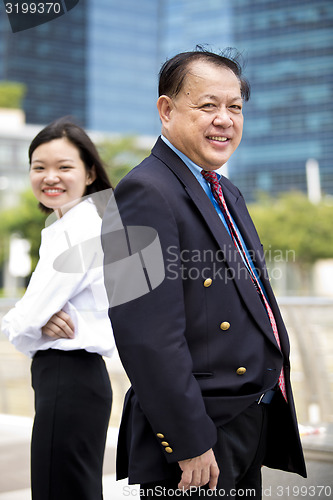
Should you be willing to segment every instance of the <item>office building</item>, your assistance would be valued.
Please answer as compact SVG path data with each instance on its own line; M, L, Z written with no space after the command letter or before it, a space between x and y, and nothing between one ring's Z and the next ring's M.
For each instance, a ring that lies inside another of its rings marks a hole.
M60 17L42 25L12 34L8 18L1 11L0 22L0 80L18 81L24 83L28 89L24 103L24 107L27 123L34 124L45 124L60 116L68 114L75 116L80 123L86 124L86 74L86 35L87 11L86 0L80 1L80 8L76 8Z
M306 191L306 161L314 158L319 164L322 194L333 194L333 101L332 97L333 83L333 3L328 0L307 1L297 0L288 1L234 0L233 5L233 33L236 46L247 58L246 74L252 85L252 97L245 110L246 124L241 148L236 153L234 169L230 168L231 176L248 199L254 198L257 192L264 191L274 194L292 189Z
M161 1L141 0L125 0L121 2L114 0L100 0L96 2L88 0L88 16L87 37L89 41L86 56L87 80L87 124L90 129L105 130L118 133L133 134L151 134L156 132L158 127L158 121L155 104L157 94L156 87L156 70L159 62L158 58L160 7Z
M24 104L28 123L47 123L59 115L72 114L86 128L122 134L158 135L160 126L155 104L157 96L157 73L165 59L180 51L191 50L198 44L206 45L214 50L230 46L240 50L246 63L245 73L252 85L252 98L244 107L245 123L242 145L228 163L229 176L241 189L247 200L253 200L261 190L272 194L291 189L306 191L306 162L311 158L319 163L322 192L333 195L333 98L333 3L329 0L208 0L125 0L121 2L114 0L81 0L77 6L65 15L42 26L14 34L4 31L6 17L0 18L0 79L16 79L28 84L28 94Z

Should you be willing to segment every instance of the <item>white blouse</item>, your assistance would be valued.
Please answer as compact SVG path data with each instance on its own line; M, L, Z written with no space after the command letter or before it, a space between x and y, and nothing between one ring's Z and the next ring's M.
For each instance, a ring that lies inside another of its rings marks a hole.
M108 301L104 285L103 272L103 254L100 240L101 226L101 219L94 204L90 199L86 199L65 213L64 216L42 230L39 254L40 258L23 298L3 317L2 330L14 346L29 357L33 357L36 351L50 349L71 350L82 349L105 356L110 356L115 348L113 334L108 314ZM73 321L75 329L75 339L54 339L42 334L42 328L54 314L61 310L67 312Z

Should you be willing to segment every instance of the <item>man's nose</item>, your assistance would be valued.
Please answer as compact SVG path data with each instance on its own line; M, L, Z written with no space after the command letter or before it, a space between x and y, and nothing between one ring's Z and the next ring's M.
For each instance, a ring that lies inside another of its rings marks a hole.
M227 128L233 125L233 122L226 108L219 109L213 121L214 126L219 126L225 128Z

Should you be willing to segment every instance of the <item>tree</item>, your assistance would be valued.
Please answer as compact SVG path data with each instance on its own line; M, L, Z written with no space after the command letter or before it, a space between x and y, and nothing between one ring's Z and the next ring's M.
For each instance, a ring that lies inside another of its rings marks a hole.
M0 108L22 109L22 101L26 93L27 88L25 84L20 83L16 82L4 81L0 81Z
M265 247L269 247L274 251L286 252L292 249L295 253L296 262L305 266L313 263L319 259L333 258L333 234L332 230L333 210L333 205L324 201L317 205L311 204L303 193L294 192L282 194L278 199L267 198L261 199L259 203L250 205L249 210Z
M140 146L135 137L123 137L110 141L111 140L105 141L97 145L98 150L106 166L107 171L113 186L115 187L120 180L136 165L140 163L149 153L147 149Z
M32 192L30 190L23 193L21 199L20 206L1 211L0 239L2 243L0 247L0 261L1 265L8 257L9 239L11 234L17 234L29 241L31 245L30 253L32 261L32 269L36 266L38 259L38 252L40 244L40 234L45 224L46 215L41 212L38 207L38 203Z
M283 194L276 198L262 197L257 203L249 205L249 209L265 249L267 260L285 261L293 264L297 267L304 291L309 289L310 269L317 260L333 258L333 234L332 230L333 210L333 204L326 200L317 205L311 204L304 193L292 192Z

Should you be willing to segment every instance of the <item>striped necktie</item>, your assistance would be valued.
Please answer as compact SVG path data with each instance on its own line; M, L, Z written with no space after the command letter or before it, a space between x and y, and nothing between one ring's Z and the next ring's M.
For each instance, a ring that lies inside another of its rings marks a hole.
M203 170L202 169L201 173L207 182L210 184L213 195L220 207L224 216L230 232L233 241L238 251L246 264L252 280L260 296L265 307L270 321L274 336L278 346L281 351L281 346L277 326L273 313L264 293L257 277L253 271L244 248L241 240L232 220L231 216L226 204L223 194L221 185L218 180L217 173ZM285 400L287 401L283 366L279 376L278 385Z

